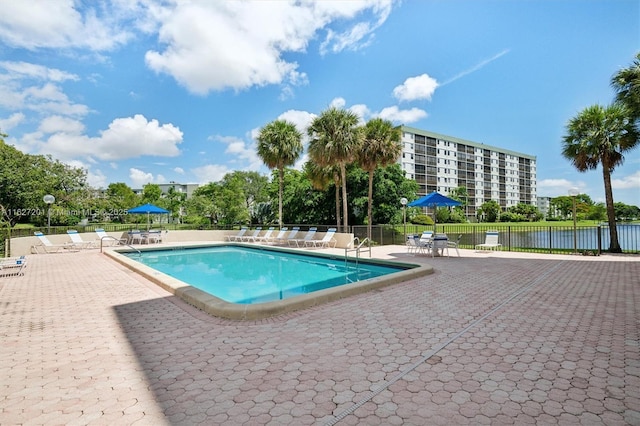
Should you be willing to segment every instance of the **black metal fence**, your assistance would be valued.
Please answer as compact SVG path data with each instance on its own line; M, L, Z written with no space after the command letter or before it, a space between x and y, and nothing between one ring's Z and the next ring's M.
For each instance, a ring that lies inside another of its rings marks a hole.
M552 253L569 253L573 252L598 254L609 250L609 229L607 225L577 226L574 230L573 226L562 227L541 225L521 226L502 225L498 224L467 225L463 224L438 224L436 232L445 233L452 239L457 239L461 235L459 246L463 248L474 249L476 244L484 243L486 231L493 230L499 232L499 240L503 250L525 252ZM35 228L19 228L11 229L11 238L33 236L34 231L40 231L46 234L64 234L69 229L75 229L81 232L93 232L98 228L102 228L109 232L125 232L146 227L146 224L90 224L84 225ZM402 225L372 225L372 243L376 245L405 244L405 235L421 234L423 230L433 230L433 226L407 224L406 227ZM640 253L640 224L617 224L619 245L625 253ZM239 229L239 227L213 225L209 226L181 224L162 224L162 229L170 230L217 229ZM351 230L361 241L368 236L367 226L352 226ZM2 232L0 236L0 253L4 255L6 233ZM313 225L302 225L287 224L290 230L293 226L299 226L303 232ZM323 232L332 226L318 225L318 231Z
M479 225L439 224L435 231L439 233L445 233L452 239L457 239L461 235L459 246L463 248L474 248L478 244L484 243L486 230L499 231L499 241L503 250L525 252L552 253L579 253L598 254L609 250L610 240L609 227L604 225L565 227L537 225L525 226L514 226L495 224ZM379 245L398 244L404 244L405 238L405 226L378 225L372 227L372 242ZM619 243L624 253L640 253L640 224L618 224L617 229ZM406 235L421 234L423 230L433 230L433 226L411 225L407 224L406 229ZM367 226L356 226L352 228L355 236L361 240L367 236Z

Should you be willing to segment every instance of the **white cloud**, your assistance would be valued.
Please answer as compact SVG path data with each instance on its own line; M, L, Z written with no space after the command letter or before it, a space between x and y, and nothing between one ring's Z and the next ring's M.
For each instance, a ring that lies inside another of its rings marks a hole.
M10 110L30 110L46 114L50 113L77 116L83 116L89 113L89 108L85 105L73 102L63 91L59 84L66 81L76 81L80 78L76 75L53 68L49 68L34 64L23 62L16 62L2 61L0 65L0 70L6 71L0 74L0 107L4 107Z
M373 39L374 31L382 25L388 17L392 9L393 1L389 0L381 0L370 3L372 7L371 12L371 18L357 22L349 28L341 32L337 32L329 28L327 31L327 36L325 40L321 45L321 53L326 53L329 51L337 53L343 50L358 50L369 45ZM338 11L341 17L350 18L354 18L364 10L360 8L359 2L318 2L329 8L339 6L340 10ZM345 3L350 3L350 5L345 5Z
M334 98L330 103L330 107L339 109L344 108L345 104L346 106L346 101L345 99L341 97L336 97L338 98Z
M304 135L306 135L307 128L316 116L317 115L306 111L296 110L289 110L277 116L279 120L285 120L295 124L297 129Z
M78 134L84 131L85 128L83 123L77 120L71 118L54 115L46 118L40 123L38 130L44 133L67 133Z
M192 169L193 174L198 177L200 184L205 184L211 182L217 182L221 180L230 170L224 165L218 165L212 164Z
M138 114L133 117L121 118L116 119L110 123L108 129L101 131L99 137L90 137L81 133L83 127L81 123L73 120L60 117L50 117L44 120L40 127L41 131L24 137L21 142L39 153L48 154L63 160L77 158L95 158L101 160L108 161L145 156L158 156L173 157L181 154L178 146L182 141L182 132L172 124L160 124L156 119L148 120L142 115ZM43 132L55 132L45 140Z
M412 108L408 110L402 110L395 106L385 108L375 115L379 117L397 123L411 123L422 119L427 117L428 115L424 110L417 108Z
M219 140L227 144L227 147L225 153L234 155L248 164L248 168L251 170L256 170L262 166L262 161L258 155L255 145L246 143L246 142L240 139L232 137L223 137Z
M156 119L148 121L143 115L137 114L133 117L119 118L110 123L109 128L101 133L100 138L91 138L95 145L90 152L98 151L97 157L104 160L111 160L144 156L163 156L172 157L180 154L178 146L182 141L183 133L172 124L160 124Z
M123 25L131 16L125 16L126 9L117 7L121 2L116 1L109 4L86 2L81 3L71 0L60 0L56 1L38 1L37 3L22 1L2 1L2 12L0 16L0 38L6 45L34 50L40 48L87 48L93 50L109 50L125 42L131 38L130 26Z
M438 81L425 73L419 76L407 78L403 84L394 88L393 93L394 97L400 101L411 101L425 99L430 101L438 85Z
M360 124L363 125L371 115L371 113L369 109L366 105L362 104L357 104L350 107L349 108L350 112L351 111L360 117Z
M109 183L107 177L103 174L101 170L97 170L93 171L90 168L87 172L87 183L93 188L104 188L108 187Z
M176 4L174 9L162 15L159 38L165 47L163 51L147 51L146 56L147 65L157 72L169 74L190 91L198 94L227 89L242 90L250 87L284 83L288 85L306 84L306 74L298 70L298 64L282 59L285 52L303 52L320 29L327 28L327 38L322 44L322 50L336 52L357 46L385 21L393 5L393 0L365 0L353 2L181 2ZM347 29L338 33L328 27L336 21ZM291 96L290 88L284 91L283 96ZM361 20L352 24L353 19Z
M25 78L57 82L63 82L68 80L77 81L80 79L77 75L61 70L53 68L49 68L41 65L18 61L0 61L0 68L6 69L8 77L21 79Z
M141 188L145 185L149 183L153 183L154 181L153 174L145 172L141 170L134 168L130 168L129 173L129 177L131 181L134 188Z
M24 113L15 113L4 119L0 119L0 133L5 132L15 127L24 121L25 117Z
M186 173L185 172L183 168L179 167L177 167L173 168L173 170L174 172L182 175Z
M538 196L546 196L553 197L567 195L570 188L577 188L581 193L585 193L588 186L585 182L579 181L572 181L565 179L544 179L537 182L537 190Z
M621 178L616 178L611 180L611 184L613 189L629 189L640 188L640 169L632 174Z

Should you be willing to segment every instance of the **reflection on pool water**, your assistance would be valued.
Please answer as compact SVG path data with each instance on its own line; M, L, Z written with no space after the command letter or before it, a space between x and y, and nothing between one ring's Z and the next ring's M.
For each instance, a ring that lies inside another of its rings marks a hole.
M346 262L344 258L328 258L310 255L231 245L207 247L187 248L167 250L143 251L141 255L134 253L127 254L130 258L228 302L239 304L253 304L281 300L296 296L411 269L406 266L383 265L361 261L357 262L352 261Z

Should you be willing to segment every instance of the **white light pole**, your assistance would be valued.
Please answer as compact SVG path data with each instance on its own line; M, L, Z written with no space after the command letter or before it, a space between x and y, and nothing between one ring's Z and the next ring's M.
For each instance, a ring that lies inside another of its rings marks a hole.
M402 197L400 200L403 210L403 216L404 236L404 243L406 244L407 237L406 228L406 206L408 202L407 198Z
M47 225L48 223L47 229L47 233L50 234L50 210L51 206L55 201L55 197L52 195L48 194L43 197L43 201L48 205L48 218Z
M580 193L578 189L574 187L569 189L568 193L572 198L572 206L573 228L573 242L574 254L577 254L577 233L576 210L576 196Z

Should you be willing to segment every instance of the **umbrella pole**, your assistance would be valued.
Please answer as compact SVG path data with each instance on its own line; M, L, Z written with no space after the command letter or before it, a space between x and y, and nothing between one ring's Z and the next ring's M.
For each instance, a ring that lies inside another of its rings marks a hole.
M434 210L434 235L436 234L437 230L437 205L434 204L433 206Z

